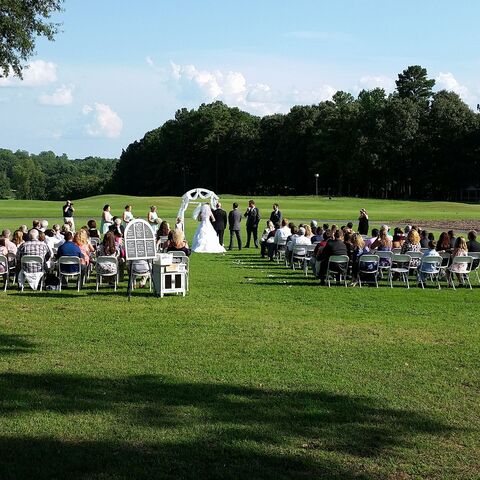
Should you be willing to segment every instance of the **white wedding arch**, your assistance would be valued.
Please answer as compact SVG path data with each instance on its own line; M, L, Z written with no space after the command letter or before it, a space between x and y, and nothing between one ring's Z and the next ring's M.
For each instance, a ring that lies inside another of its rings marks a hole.
M210 190L203 188L195 188L185 193L182 197L182 202L177 216L181 218L182 223L185 229L184 216L185 212L191 202L201 205L205 199L209 199L212 210L214 210L219 199L218 195L214 192Z

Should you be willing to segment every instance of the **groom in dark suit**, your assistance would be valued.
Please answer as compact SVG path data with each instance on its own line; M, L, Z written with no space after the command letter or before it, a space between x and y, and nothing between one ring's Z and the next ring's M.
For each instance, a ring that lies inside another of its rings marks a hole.
M214 228L219 238L219 242L223 247L224 241L224 232L226 228L227 222L227 216L226 211L221 208L221 204L219 201L216 205L216 209L212 212L215 219L214 224Z
M230 234L230 242L228 250L232 250L233 244L233 238L235 234L238 244L238 249L241 250L242 246L241 246L240 223L241 225L242 215L238 209L238 205L235 201L233 204L233 210L229 211L228 219Z

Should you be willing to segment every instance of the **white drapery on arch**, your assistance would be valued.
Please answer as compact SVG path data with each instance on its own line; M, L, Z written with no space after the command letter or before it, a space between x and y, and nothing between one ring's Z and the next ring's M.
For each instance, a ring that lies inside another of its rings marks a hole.
M180 217L185 229L184 216L185 212L190 202L193 202L199 205L206 199L210 199L210 205L213 211L216 209L216 205L219 199L219 198L214 192L204 188L195 188L185 193L182 197L182 202L177 216Z

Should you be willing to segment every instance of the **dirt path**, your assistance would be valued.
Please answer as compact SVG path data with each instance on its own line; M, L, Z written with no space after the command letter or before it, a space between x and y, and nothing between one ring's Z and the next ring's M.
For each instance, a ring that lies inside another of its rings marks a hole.
M476 220L446 220L444 221L428 220L403 219L394 223L400 226L411 225L416 225L427 230L439 230L446 231L451 230L465 232L472 230L480 231L480 221Z

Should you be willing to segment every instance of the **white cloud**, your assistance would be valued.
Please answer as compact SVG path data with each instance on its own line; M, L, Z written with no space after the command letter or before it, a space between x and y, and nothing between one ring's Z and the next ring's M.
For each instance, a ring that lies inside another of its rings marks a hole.
M123 127L123 122L116 112L113 111L109 105L98 103L94 103L94 106L86 105L82 108L82 113L87 116L91 117L92 121L86 125L86 131L88 135L95 137L101 137L114 138L119 136Z
M27 68L23 70L23 80L21 80L17 77L11 76L4 78L0 78L0 86L18 86L35 87L49 84L57 81L57 65L52 62L47 62L43 60L36 60L29 63Z
M436 85L439 89L443 89L448 91L452 91L458 94L465 102L470 103L474 100L473 95L471 94L466 86L460 84L451 72L444 73L440 72L436 79Z
M386 93L390 93L394 91L396 86L394 79L387 76L382 75L374 76L367 75L360 78L359 85L354 86L354 90L358 93L362 90L371 90L375 88L383 88Z
M292 90L285 92L275 91L268 85L264 83L256 83L250 84L241 72L227 71L229 72L201 70L193 65L178 65L171 61L171 68L168 80L169 86L180 99L194 103L221 100L230 106L236 106L255 114L266 115L282 112L287 112L294 104L313 104L331 98L337 90L329 85L321 85L317 89L306 91Z
M73 101L73 86L68 87L63 85L56 89L51 95L45 94L40 95L38 100L41 104L46 105L61 106L70 105Z

